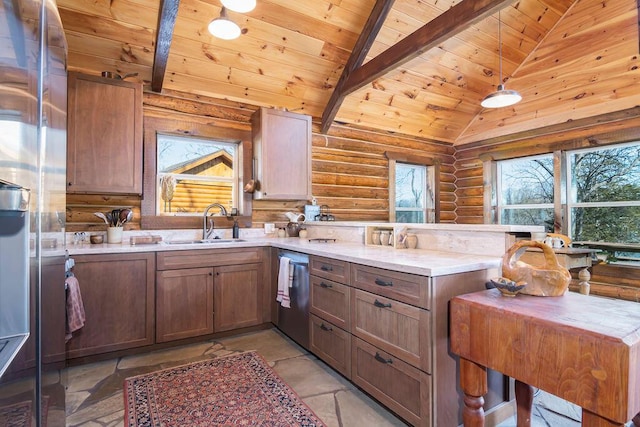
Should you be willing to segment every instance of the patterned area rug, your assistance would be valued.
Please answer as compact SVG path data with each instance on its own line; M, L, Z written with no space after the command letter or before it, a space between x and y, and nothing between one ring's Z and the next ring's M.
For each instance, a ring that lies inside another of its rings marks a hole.
M163 427L186 426L200 427L217 426L324 426L317 416L310 410L294 392L255 351L251 351L159 371L126 379L124 385L125 411L125 422L130 427Z
M31 426L31 413L32 401L24 401L18 403L6 406L0 407L0 427L27 427Z

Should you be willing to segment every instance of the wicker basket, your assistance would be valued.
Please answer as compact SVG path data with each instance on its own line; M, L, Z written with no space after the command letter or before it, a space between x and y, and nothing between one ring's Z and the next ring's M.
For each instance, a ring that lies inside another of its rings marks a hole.
M526 284L524 289L519 293L538 296L561 296L565 294L571 281L571 276L568 270L560 265L552 248L542 242L523 240L515 243L505 254L502 261L502 276L521 284ZM545 261L545 265L540 267L531 265L518 260L518 259L529 247L536 247L542 249Z

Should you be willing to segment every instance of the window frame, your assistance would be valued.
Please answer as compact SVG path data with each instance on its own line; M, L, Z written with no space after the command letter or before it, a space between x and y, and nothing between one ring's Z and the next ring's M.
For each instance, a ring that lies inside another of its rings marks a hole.
M384 156L389 160L388 164L389 176L389 222L396 222L395 192L396 170L396 162L407 164L411 164L419 166L425 166L427 170L426 184L430 182L430 173L432 177L434 191L433 200L433 207L429 207L427 202L425 205L425 223L438 223L440 222L440 160L430 157L391 151L387 151ZM433 222L428 220L433 218Z
M608 202L573 202L570 196L571 186L570 156L575 153L614 149L626 146L640 146L640 140L632 140L595 147L583 147L569 148L552 152L554 169L554 232L564 234L573 238L571 222L572 209L578 207L605 207L628 206L640 206L640 201ZM484 215L485 223L501 224L501 210L505 206L500 207L498 194L499 189L499 162L518 159L533 158L547 155L550 153L540 153L517 157L510 157L497 155L491 156L482 156L485 181L490 183L484 190ZM617 242L585 242L575 241L576 244L586 244L597 243L604 247L630 247L635 248L639 245Z
M228 142L240 141L241 150L238 183L241 189L245 180L251 179L252 173L252 158L253 154L250 124L242 128L227 128L202 122L189 117L170 118L145 116L144 121L143 196L141 203L141 228L150 230L157 229L197 229L202 228L202 217L197 215L179 216L156 215L156 207L158 195L156 182L157 170L156 160L157 144L156 133L192 136L205 139L212 139ZM216 228L231 228L236 219L241 227L252 227L252 207L253 199L251 193L239 192L242 203L242 210L232 219L224 217L216 217Z

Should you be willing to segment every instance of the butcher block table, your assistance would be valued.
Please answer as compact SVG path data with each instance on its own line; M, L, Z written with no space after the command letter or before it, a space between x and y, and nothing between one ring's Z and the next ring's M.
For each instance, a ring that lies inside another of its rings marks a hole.
M460 382L464 393L463 422L466 427L484 426L483 397L487 390L486 368L490 368L516 379L517 427L530 426L533 387L537 387L582 407L582 426L622 426L635 415L634 421L638 424L640 408L640 303L596 297L570 292L560 297L539 297L520 294L515 297L504 297L496 288L485 291L457 296L451 300L451 323L450 340L452 352L460 356Z

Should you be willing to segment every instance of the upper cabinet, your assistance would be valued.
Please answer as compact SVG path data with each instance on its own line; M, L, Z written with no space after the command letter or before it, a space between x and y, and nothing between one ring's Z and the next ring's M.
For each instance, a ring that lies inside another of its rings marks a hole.
M261 108L252 115L253 144L255 161L254 168L254 178L258 180L260 184L258 189L254 193L254 199L301 200L311 200L311 117L279 110Z
M70 72L68 78L68 135L67 158L67 192L72 193L126 194L142 194L142 85L138 83Z

